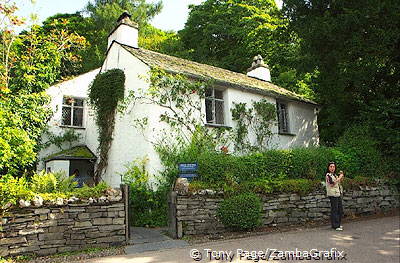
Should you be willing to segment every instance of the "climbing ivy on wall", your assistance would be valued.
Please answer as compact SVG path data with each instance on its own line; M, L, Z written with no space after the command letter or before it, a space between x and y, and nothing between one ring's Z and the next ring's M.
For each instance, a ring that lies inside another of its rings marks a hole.
M74 128L68 129L66 129L62 131L58 134L51 132L48 127L44 132L45 136L46 134L47 140L42 142L41 142L40 146L41 148L39 149L44 149L49 147L53 145L57 146L60 150L64 150L65 143L66 145L67 143L67 147L72 147L73 143L77 142L78 141L82 138L81 134L77 133Z
M205 89L211 84L206 81L194 81L186 78L185 76L177 74L171 74L159 69L155 68L150 71L150 87L147 98L152 103L162 107L167 110L160 115L160 121L167 123L172 128L181 130L182 128L193 134L197 127L205 117L201 114L202 103L205 95Z
M190 142L190 136L194 134L200 127L204 127L205 116L202 112L203 102L206 88L211 86L210 80L194 80L182 75L169 73L159 68L152 68L148 77L149 84L149 88L144 90L129 93L129 103L137 104L143 104L156 105L164 109L159 116L159 121L168 125L170 129L161 133L165 135L173 133L174 137ZM147 118L135 119L134 126L139 129L143 129L147 124Z
M248 108L246 103L234 103L234 106L231 110L232 118L236 123L236 127L233 132L233 138L235 142L235 149L240 152L262 151L268 148L272 134L271 127L275 122L277 117L275 105L264 99L260 101L255 101L252 103L252 107ZM255 136L253 140L248 136L251 130Z
M89 94L89 101L95 111L95 116L99 134L99 144L100 158L95 173L95 182L99 182L107 167L108 163L108 153L111 146L113 133L115 124L115 117L117 110L118 103L124 99L125 75L123 71L119 69L113 69L97 75L90 87Z
M159 115L160 122L167 123L172 130L169 130L161 134L174 138L164 138L164 143L170 144L175 141L186 143L192 142L192 136L199 133L203 134L203 138L208 140L216 146L223 146L224 150L230 144L234 142L236 152L243 153L266 150L269 145L272 134L271 127L276 119L276 112L275 105L270 103L265 99L253 102L250 108L244 103L235 103L231 110L233 119L237 123L233 129L221 127L215 128L210 128L205 126L204 106L205 91L209 88L213 87L213 81L208 79L192 79L180 74L173 74L157 68L153 68L150 72L149 79L150 84L149 89L130 94L131 99L136 103L140 103L160 106L166 110ZM147 119L139 119L135 121L135 127L143 129L147 124ZM160 140L155 146L159 149L159 144ZM170 145L165 148L170 148Z

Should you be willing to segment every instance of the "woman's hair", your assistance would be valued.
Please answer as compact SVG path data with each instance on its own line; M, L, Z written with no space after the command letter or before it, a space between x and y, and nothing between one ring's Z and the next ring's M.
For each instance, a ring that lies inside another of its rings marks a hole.
M331 164L335 165L335 169L334 173L336 173L336 167L337 169L336 164L335 162L329 162L327 166L327 168L326 173L330 173L329 167Z

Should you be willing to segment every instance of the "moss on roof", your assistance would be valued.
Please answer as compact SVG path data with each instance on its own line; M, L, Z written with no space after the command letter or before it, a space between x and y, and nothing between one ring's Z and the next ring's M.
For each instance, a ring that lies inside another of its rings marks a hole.
M86 146L77 146L50 155L45 158L46 161L53 160L60 160L79 159L88 159L92 160L96 159L96 157L90 149Z
M174 73L207 79L215 80L229 86L239 87L240 88L250 90L280 98L285 98L313 104L317 105L317 103L311 100L306 99L300 95L290 91L268 82L249 77L247 75L208 65L199 63L184 59L163 54L148 50L129 47L129 46L121 45L130 53L151 67L157 67Z

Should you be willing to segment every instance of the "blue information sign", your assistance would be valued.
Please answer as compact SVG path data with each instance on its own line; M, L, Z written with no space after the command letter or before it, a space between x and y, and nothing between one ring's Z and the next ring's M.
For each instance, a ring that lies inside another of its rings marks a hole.
M190 181L191 181L199 175L197 174L198 168L198 164L196 163L181 163L178 165L179 171L179 177L182 178L187 178L189 182Z
M198 168L198 163L180 163L178 167L179 167L179 171L182 173L188 173L197 172Z

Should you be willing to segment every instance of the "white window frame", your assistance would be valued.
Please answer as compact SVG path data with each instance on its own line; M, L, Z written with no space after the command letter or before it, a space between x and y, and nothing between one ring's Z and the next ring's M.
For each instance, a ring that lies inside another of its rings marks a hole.
M206 123L207 125L216 126L226 126L225 106L225 103L224 98L220 99L215 97L215 92L216 90L222 93L222 97L224 97L224 91L220 89L212 88L210 88L211 92L211 96L206 96L205 99L205 105L206 119ZM222 109L221 117L223 121L223 123L216 123L217 118L216 117L217 112L216 111L216 101L221 102L222 104L221 110ZM210 121L207 120L207 101L211 101L212 113L212 120Z
M81 129L86 127L84 127L85 115L85 98L80 97L68 96L63 96L62 100L61 115L61 126L64 127L75 128L79 128ZM81 126L77 126L73 125L74 109L82 109L82 124ZM71 120L70 124L64 124L63 113L63 108L71 108ZM69 105L64 103L64 101L66 98L70 98L74 100L82 100L82 106L76 106L74 101L71 105Z
M281 101L277 101L276 104L277 109L278 127L278 132L281 134L289 134L290 132L290 124L288 108L288 103L283 102Z

